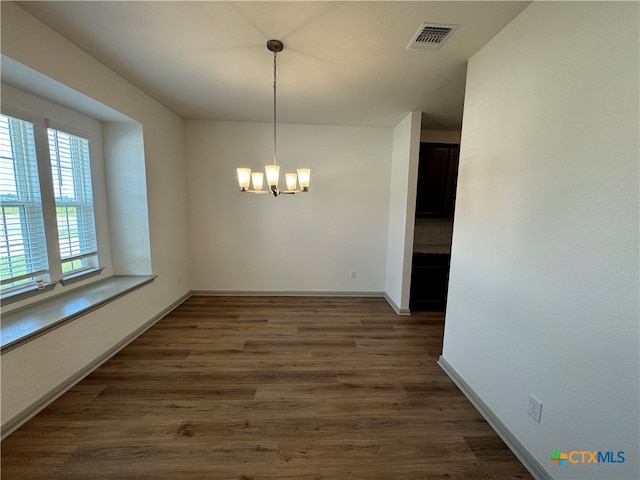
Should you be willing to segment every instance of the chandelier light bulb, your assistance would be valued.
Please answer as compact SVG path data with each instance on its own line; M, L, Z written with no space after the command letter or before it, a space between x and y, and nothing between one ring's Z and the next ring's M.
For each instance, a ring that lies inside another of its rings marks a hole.
M302 189L308 189L310 180L310 169L298 169L297 172L299 182L301 190Z
M267 179L267 183L269 187L277 187L279 178L279 173L280 167L277 165L266 165L265 170Z
M286 173L285 175L286 179L287 187L289 191L294 191L296 190L297 178L297 174L293 173Z
M237 168L237 175L239 184L242 190L247 190L249 187L251 175L251 169L247 168Z
M253 174L252 172L252 177L253 189L257 191L261 191L263 186L263 180L264 174L261 172L254 172Z

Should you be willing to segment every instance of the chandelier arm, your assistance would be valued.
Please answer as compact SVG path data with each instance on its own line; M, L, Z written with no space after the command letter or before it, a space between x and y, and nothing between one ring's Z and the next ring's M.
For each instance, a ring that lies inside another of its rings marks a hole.
M273 193L269 190L257 190L253 189L241 188L241 193L245 193L264 194L270 194Z

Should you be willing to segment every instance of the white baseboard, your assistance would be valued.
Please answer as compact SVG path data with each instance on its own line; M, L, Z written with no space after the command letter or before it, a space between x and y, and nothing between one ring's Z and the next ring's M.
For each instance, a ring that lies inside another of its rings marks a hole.
M384 297L384 292L366 291L280 291L262 291L226 290L222 291L214 290L192 290L190 295L217 296L305 296L328 297Z
M30 405L8 420L2 426L1 439L3 440L27 422L54 401L86 377L101 365L112 357L161 319L192 295L187 293L150 319L104 353L82 368L70 377L48 392Z
M440 356L437 363L458 387L493 429L501 438L523 465L536 480L553 480L553 478L505 425L483 400L479 397L471 387L447 360Z
M218 296L307 296L330 297L380 297L384 298L398 315L410 315L409 309L402 309L394 303L385 292L365 292L357 291L353 292L337 291L237 291L239 290L227 291L197 290L192 290L191 295Z
M398 306L385 292L384 297L385 299L398 315L410 315L410 310L408 309L403 309Z

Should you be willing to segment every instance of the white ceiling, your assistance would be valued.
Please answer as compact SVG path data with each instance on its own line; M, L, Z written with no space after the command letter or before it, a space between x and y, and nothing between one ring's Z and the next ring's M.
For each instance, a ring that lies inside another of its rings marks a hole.
M393 127L410 111L422 111L424 129L457 130L461 128L465 78L467 60L518 14L530 2L383 2L165 2L88 2L17 2L20 6L185 119L201 119L243 121L272 121L272 54L264 46L269 38L283 40L286 49L278 55L278 121L289 123ZM439 50L406 50L407 45L423 22L455 24L460 26Z

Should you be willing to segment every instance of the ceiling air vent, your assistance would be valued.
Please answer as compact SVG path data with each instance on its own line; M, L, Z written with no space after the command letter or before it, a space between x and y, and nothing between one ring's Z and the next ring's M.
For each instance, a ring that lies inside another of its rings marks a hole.
M438 49L453 33L458 26L459 25L449 25L441 24L423 23L414 36L407 48L408 49Z

